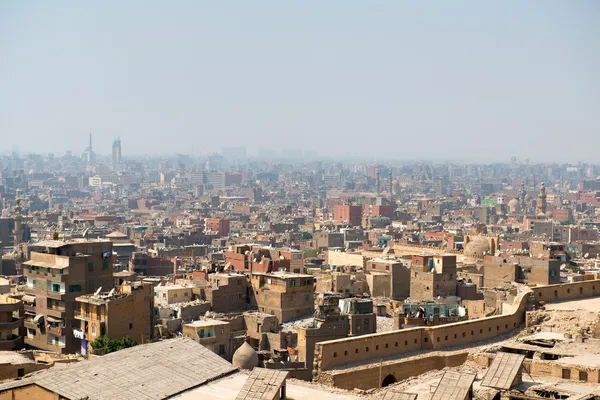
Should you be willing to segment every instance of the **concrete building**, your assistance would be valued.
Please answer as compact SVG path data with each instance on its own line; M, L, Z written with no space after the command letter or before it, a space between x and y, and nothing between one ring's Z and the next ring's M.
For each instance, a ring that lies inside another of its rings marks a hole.
M23 344L23 312L24 306L22 301L5 296L0 296L0 350L18 350L22 348Z
M231 329L231 325L229 322L212 319L203 319L198 321L194 321L190 323L184 324L182 330L183 336L190 338L227 360L231 360L232 356Z
M277 316L281 324L304 316L313 314L314 310L314 278L310 275L277 272L268 274L264 273L253 273L251 277L252 293L251 302L258 307L258 311Z
M367 261L367 269L370 273L371 279L367 274L367 280L369 283L370 292L373 297L390 297L395 300L402 300L410 296L410 269L399 260L380 258L374 258ZM377 275L380 275L379 280L386 280L380 276L388 276L389 283L385 286L375 284Z
M186 302L193 300L193 287L189 286L175 285L169 285L165 286L158 286L154 287L154 303L157 305L166 305L175 303Z
M121 143L120 138L118 138L113 142L112 147L112 161L113 165L119 165L121 162Z
M80 322L80 327L74 327L73 331L75 336L81 340L81 353L85 354L93 349L87 345L102 335L112 339L121 339L127 336L139 344L150 341L152 337L154 306L152 284L144 283L136 283L136 284L120 286L118 292L95 294L77 297L74 318Z
M457 276L456 259L456 255L444 255L424 256L421 255L412 257L410 284L410 297L412 301L424 301L433 300L439 297L453 296L456 295Z
M32 246L35 250L31 252L31 259L24 263L23 272L27 280L25 291L30 300L25 308L29 315L24 322L27 332L25 344L42 349L62 353L72 353L81 351L80 339L74 336L73 331L79 324L74 325L74 311L76 307L76 297L94 292L99 289L109 290L113 288L112 242L108 241L74 241L68 242L52 240L38 243Z

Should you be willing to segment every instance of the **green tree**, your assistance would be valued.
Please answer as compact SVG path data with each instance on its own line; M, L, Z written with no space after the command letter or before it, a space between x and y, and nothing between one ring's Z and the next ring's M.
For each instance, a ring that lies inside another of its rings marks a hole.
M104 336L100 336L90 343L94 353L101 354L106 354L127 348L135 346L137 344L132 339L127 336L121 339L112 339Z

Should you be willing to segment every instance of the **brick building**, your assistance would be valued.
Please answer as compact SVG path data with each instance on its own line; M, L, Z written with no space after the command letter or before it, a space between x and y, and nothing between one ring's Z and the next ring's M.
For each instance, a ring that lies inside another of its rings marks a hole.
M456 255L436 255L432 256L418 255L412 257L410 284L410 297L412 301L425 301L432 300L438 297L452 296L456 295L457 274L456 259Z
M230 231L230 222L228 219L220 218L207 218L205 221L205 232L216 232L221 237L225 237L229 235Z
M280 323L284 323L305 316L313 314L314 310L314 278L310 275L277 272L268 274L262 273L253 273L251 276L252 294L251 299L251 304L257 306L259 311L268 314L274 315L279 319Z
M352 226L361 226L362 222L362 206L358 205L341 205L339 204L334 206L334 220L339 223L348 224Z
M74 333L81 341L81 353L91 352L90 342L101 336L105 336L114 339L121 339L127 336L139 344L150 341L152 337L154 307L153 284L145 283L137 283L130 285L120 286L117 292L110 293L95 294L77 297L74 316L80 323L79 327L74 327Z
M560 270L561 260L544 258L540 259L521 256L486 256L484 262L484 286L490 288L500 286L508 282L517 282L525 284L545 285L560 284Z

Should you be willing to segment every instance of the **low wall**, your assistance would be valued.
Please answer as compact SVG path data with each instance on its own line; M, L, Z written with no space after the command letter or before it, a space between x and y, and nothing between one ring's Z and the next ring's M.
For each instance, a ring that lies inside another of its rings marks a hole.
M363 362L389 357L411 352L426 350L438 350L449 347L471 343L492 338L514 329L524 321L526 303L529 292L522 292L515 300L518 306L513 314L497 316L476 320L463 321L432 327L420 327L342 339L317 343L316 348L316 355L318 371L323 371L348 364Z
M407 358L399 362L384 362L379 365L370 365L363 368L357 368L341 372L331 371L326 372L320 376L320 382L344 389L351 390L355 388L366 390L379 387L385 381L392 383L407 379L411 377L417 376L432 370L440 370L447 367L453 367L462 365L468 359L468 352L466 351L451 353L435 353L425 356L420 356Z
M321 342L316 344L315 351L315 373L355 363L371 363L383 358L391 357L410 352L425 350L438 350L453 346L469 344L493 338L517 328L524 321L527 302L530 296L534 296L537 301L555 302L600 295L600 280L537 287L522 292L514 299L515 310L510 314L454 323L432 327L421 327Z

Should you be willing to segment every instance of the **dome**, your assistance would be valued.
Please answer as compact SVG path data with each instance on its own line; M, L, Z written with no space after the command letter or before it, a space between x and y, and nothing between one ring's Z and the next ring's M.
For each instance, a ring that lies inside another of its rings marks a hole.
M519 212L520 208L520 206L519 202L515 197L508 202L508 206L509 210L511 213L515 213Z
M488 241L485 237L477 236L468 242L464 249L464 255L468 257L481 257L489 253L490 249Z
M234 354L232 360L232 364L236 367L250 370L258 366L259 362L258 356L255 350L245 341L244 344L237 349Z

